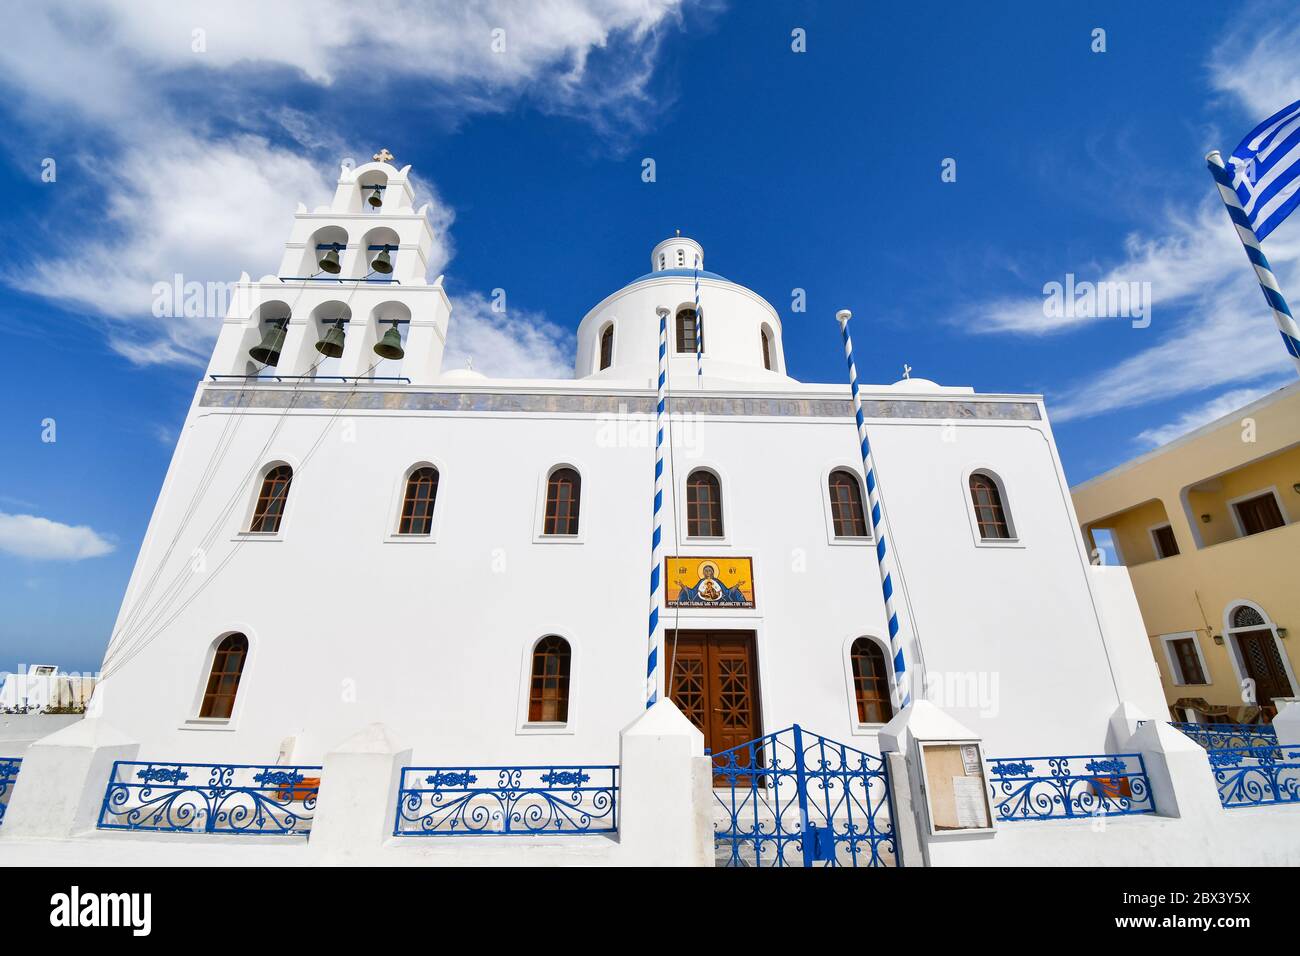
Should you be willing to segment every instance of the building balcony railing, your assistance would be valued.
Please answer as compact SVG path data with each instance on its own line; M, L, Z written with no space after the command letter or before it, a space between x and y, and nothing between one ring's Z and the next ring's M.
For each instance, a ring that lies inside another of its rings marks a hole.
M433 767L403 767L393 830L395 836L483 836L611 833L617 831L618 765L552 766Z
M310 831L315 810L321 770L319 766L208 764L118 761L112 767L97 826L101 829L166 831L229 834L288 834L306 836Z
M21 763L21 758L0 758L0 824L3 824L4 817L19 771Z
M1277 737L1275 728L1268 724L1242 724L1171 722L1172 726L1186 735L1206 749L1243 748L1276 745Z
M989 758L990 795L996 818L1003 822L1147 814L1156 812L1142 755L1132 754L998 758Z

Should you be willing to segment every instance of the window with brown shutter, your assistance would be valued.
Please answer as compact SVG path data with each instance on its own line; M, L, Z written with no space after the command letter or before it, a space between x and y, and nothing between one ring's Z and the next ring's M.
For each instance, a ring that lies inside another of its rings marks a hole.
M568 714L571 654L568 642L557 636L549 636L542 639L535 648L533 655L529 699L529 722L563 723L567 721Z
M676 352L681 353L693 353L697 351L696 340L696 310L692 308L684 308L677 313L676 320ZM703 323L701 319L700 326L700 351L703 351Z
M412 472L407 482L398 534L409 535L430 535L439 478L437 470L432 467L421 467Z
M697 470L688 477L687 486L687 534L692 537L723 537L722 507L719 481L713 473L703 470Z
M603 370L611 367L612 363L613 338L614 334L612 325L606 327L601 336L600 343L600 354L599 369Z
M1233 505L1243 530L1243 534L1247 536L1284 526L1285 522L1276 498L1271 491L1243 501L1237 502Z
M868 533L860 485L855 475L845 470L837 469L829 477L829 493L831 506L834 536L838 538L857 537L866 537Z
M248 641L244 635L236 633L228 636L221 641L215 652L199 715L203 718L227 718L231 716L248 649Z
M972 474L969 480L969 486L980 537L985 540L1007 539L1011 537L998 484L988 475L977 472Z
M1180 682L1186 685L1206 684L1206 681L1194 640L1190 638L1182 638L1170 641L1173 652L1178 665Z
M857 638L851 646L851 662L858 719L859 723L886 723L893 717L893 710L890 695L887 666L884 654L879 644L870 638Z
M1165 558L1175 556L1180 553L1174 533L1170 525L1155 528L1152 533L1155 542L1157 558Z
M578 473L570 468L557 468L550 476L548 481L544 531L545 535L574 535L578 534L581 480Z
M268 472L264 478L249 529L252 533L274 534L279 531L293 474L292 469L287 465L279 465Z

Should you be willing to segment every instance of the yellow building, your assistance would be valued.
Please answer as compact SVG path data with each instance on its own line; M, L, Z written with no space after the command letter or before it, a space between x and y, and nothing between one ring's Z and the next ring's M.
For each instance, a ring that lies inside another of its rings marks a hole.
M1273 717L1278 699L1297 696L1300 634L1300 386L1297 382L1072 489L1078 519L1098 561L1110 546L1115 559L1128 566L1174 719L1249 722Z

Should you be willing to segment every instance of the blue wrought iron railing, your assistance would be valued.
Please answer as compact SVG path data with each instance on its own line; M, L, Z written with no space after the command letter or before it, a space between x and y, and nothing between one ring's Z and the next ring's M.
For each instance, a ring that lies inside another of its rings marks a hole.
M311 831L320 780L320 766L208 764L117 761L112 768L97 825L100 829L148 830L229 834L288 834L305 836Z
M21 764L21 758L0 758L0 824L2 824L5 814Z
M1003 822L1155 813L1155 808L1141 754L1096 755L996 758L989 758L990 795L996 818Z
M618 765L482 767L403 767L393 830L396 836L430 836L568 834L608 833L617 831Z
M1300 747L1270 746L1208 749L1208 757L1214 774L1222 805L1226 808L1270 805L1300 802Z
M1277 741L1276 730L1270 724L1242 724L1171 722L1172 726L1186 735L1206 749L1221 749L1244 748L1275 745Z
M896 866L897 860L886 766L880 756L858 750L794 726L712 755L715 797L720 812L715 816L715 844L719 865L734 867L837 866Z

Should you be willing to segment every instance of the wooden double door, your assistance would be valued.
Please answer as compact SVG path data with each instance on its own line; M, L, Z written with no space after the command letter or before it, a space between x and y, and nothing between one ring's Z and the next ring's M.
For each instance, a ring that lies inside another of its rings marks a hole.
M758 679L754 633L750 631L667 630L665 635L664 654L670 666L668 684L669 697L705 736L705 746L715 754L758 738L761 734Z
M1234 635L1247 676L1254 680L1256 702L1271 718L1276 712L1275 697L1292 697L1292 689L1272 631L1268 629L1238 632Z

